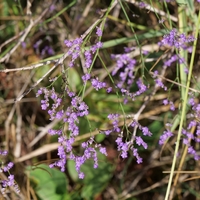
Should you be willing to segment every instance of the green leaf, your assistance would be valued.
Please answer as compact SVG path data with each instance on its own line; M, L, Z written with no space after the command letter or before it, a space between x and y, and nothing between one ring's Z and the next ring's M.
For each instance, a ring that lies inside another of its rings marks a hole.
M102 142L105 138L106 137L105 134L99 134L95 136L95 141L98 143Z
M67 199L68 194L67 193L67 180L65 174L56 169L52 169L48 166L44 164L41 164L34 168L30 168L32 169L31 171L29 167L29 176L30 180L39 199L44 200L62 200Z
M175 1L179 4L182 4L187 5L187 1L185 0L177 0Z
M106 157L104 155L100 154L98 154L99 165L97 169L94 169L93 166L93 162L91 161L87 161L81 168L81 169L85 174L85 178L81 181L83 181L84 185L81 192L81 196L86 199L94 199L94 197L101 193L106 187L108 185L109 181L112 177L113 166L109 163L106 161Z
M79 74L75 68L71 68L67 71L67 75L68 83L69 81L71 88L72 86L72 89L76 91L77 87L81 84L81 79Z
M67 163L67 169L70 176L75 183L78 179L78 174L75 168L75 164L73 160L68 160Z

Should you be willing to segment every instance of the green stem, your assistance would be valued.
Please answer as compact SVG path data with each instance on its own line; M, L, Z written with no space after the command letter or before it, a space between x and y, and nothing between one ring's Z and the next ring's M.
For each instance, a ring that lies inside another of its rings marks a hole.
M179 32L181 33L185 33L187 36L187 31L186 27L187 22L186 18L185 7L181 6L178 7L178 8L179 28ZM180 57L185 59L185 62L181 64L179 64L180 77L181 83L182 85L186 85L187 79L187 75L184 70L185 67L187 62L187 52L185 50L181 49L180 49L179 53ZM181 87L181 98L184 99L185 95L185 88L183 87Z

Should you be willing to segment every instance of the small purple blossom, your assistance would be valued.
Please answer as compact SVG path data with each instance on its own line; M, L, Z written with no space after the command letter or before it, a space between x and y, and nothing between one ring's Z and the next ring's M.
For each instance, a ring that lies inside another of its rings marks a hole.
M11 162L10 162L5 166L3 167L3 171L6 172L7 172L15 165Z
M144 136L152 136L152 134L149 130L148 127L142 127L142 131Z
M137 160L138 165L139 164L143 162L142 158L140 157L138 153L138 149L134 148L132 148L133 156L135 156Z
M109 136L111 132L112 134L113 130L112 129L108 130L100 131L100 133L103 133L108 136L108 134Z
M99 149L101 153L105 155L106 157L107 155L106 148L104 147L100 147Z
M97 36L101 37L102 35L102 31L99 27L95 27L97 28L96 35L97 33Z
M106 83L104 82L99 81L98 78L93 78L92 80L91 78L91 83L94 88L98 91L98 90L106 87Z
M86 74L82 76L82 79L85 84L87 80L88 81L91 77L90 74L86 73Z
M90 48L92 49L90 49L93 54L99 49L102 48L103 44L103 43L99 41L100 42L98 42L94 45Z
M164 131L162 135L160 136L159 143L160 145L164 144L166 140L173 136L173 133L171 131L167 130L168 131Z
M4 150L0 150L0 155L3 155L4 156L8 154L8 151Z
M142 8L146 7L146 3L142 2L139 2L139 7Z
M163 88L166 92L167 88L163 83L161 79L162 78L158 78L154 81L156 82L156 86L159 87Z
M183 48L183 49L185 48L185 44L191 42L195 40L196 39L192 36L185 37L187 36L183 33L181 34L180 35L176 29L172 29L169 33L164 36L162 40L159 44L160 46L167 45L173 47L175 47L179 49L179 48Z
M147 149L148 146L147 143L146 144L140 136L136 136L136 144L139 146L143 146L145 150L146 149Z
M26 43L25 42L21 42L22 49L23 47L25 50L26 46Z
M171 101L169 102L170 106L170 110L175 111L175 106L173 102Z
M195 101L193 97L191 97L188 101L188 103L192 106L196 105L195 104Z
M163 102L164 105L168 105L169 102L168 99L164 99Z
M124 54L116 55L112 54L111 57L111 58L116 60L116 66L112 73L113 76L117 74L117 73L120 69L124 69L120 72L119 76L120 80L118 84L117 85L118 88L122 89L125 83L127 84L127 89L129 90L134 81L135 78L134 73L135 68L136 60L131 58L129 55L130 54Z
M140 79L138 79L137 82L136 82L139 89L136 93L135 95L137 96L143 93L147 90L147 86L143 84L142 80Z
M106 89L107 93L110 93L112 91L112 87L110 87Z

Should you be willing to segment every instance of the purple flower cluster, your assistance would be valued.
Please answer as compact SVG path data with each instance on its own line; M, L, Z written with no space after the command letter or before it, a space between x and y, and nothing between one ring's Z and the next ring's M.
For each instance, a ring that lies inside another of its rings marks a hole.
M169 33L170 34L165 35L161 41L161 42L157 43L161 46L168 45L168 46L178 48L178 49L181 48L185 50L188 48L186 44L194 41L196 39L192 36L185 37L187 36L183 33L181 34L180 35L176 29L172 29Z
M54 55L55 53L51 45L50 46L50 42L53 40L49 37L45 37L44 39L40 39L36 42L35 43L33 46L33 47L37 54L42 56L42 57ZM42 44L46 44L45 46Z
M164 99L163 102L164 105L170 105L170 110L175 111L175 106L173 102L168 100L169 99Z
M70 101L70 105L65 109L63 109L62 104L63 99L55 92L54 87L50 90L44 88L40 88L37 93L37 96L44 95L44 99L41 102L41 106L43 110L47 110L51 120L57 119L61 120L64 124L67 124L67 130L63 131L62 129L56 130L53 129L49 130L49 134L54 135L58 135L58 141L60 144L58 151L59 160L51 164L50 167L59 167L63 171L65 170L65 166L68 158L75 161L75 167L81 179L84 178L84 174L81 170L81 166L89 159L94 160L94 168L98 168L97 150L107 156L106 149L99 144L95 143L94 137L92 137L87 141L82 143L82 155L77 156L73 149L73 145L79 133L79 122L81 118L86 116L89 114L88 107L84 101L67 87L65 92ZM111 55L111 58L116 61L116 66L112 72L112 76L118 76L118 82L115 87L120 90L122 96L125 96L124 103L128 102L128 97L132 100L146 92L149 86L144 84L143 79L135 77L136 65L136 60L131 57L130 51L134 50L134 48L126 48L125 53L116 55ZM88 81L96 91L105 88L108 94L112 91L112 87L108 87L106 83L98 79L98 77L92 77L91 73L94 56L103 45L100 40L102 35L102 30L98 27L96 27L96 34L99 39L98 42L90 47L84 47L85 43L81 37L73 40L65 40L65 44L69 48L68 55L72 57L69 66L72 67L75 65L75 61L79 58L80 54L84 55L84 73L82 76L83 83L86 85ZM129 128L134 129L133 135L129 133L125 139L122 131L119 126L119 114L109 114L108 119L112 121L112 128L100 132L106 135L117 132L118 136L116 139L117 148L123 159L128 157L129 150L135 156L137 163L141 163L142 159L139 154L137 147L140 146L147 150L148 146L143 137L152 136L152 134L147 127L142 127L136 120L131 123ZM159 45L161 46L166 45L180 49L188 50L187 42L188 43L195 40L192 36L187 37L183 34L179 34L175 28L169 34L165 35ZM166 69L174 62L184 63L185 61L177 55L173 55L168 60L164 62L164 69ZM158 75L158 71L155 71L153 77L154 78L156 87L160 87L167 91L167 87L163 84L162 80ZM167 129L160 138L159 143L161 145L169 138L173 136L172 132ZM163 102L164 105L170 105L170 109L174 111L175 107L172 101L165 99ZM134 93L130 90L134 83L138 88ZM136 131L138 128L141 132L143 136L136 135ZM194 154L194 151L190 145L189 152ZM199 106L193 103L193 107L197 108ZM189 137L188 133L185 133L185 136ZM146 54L149 53L145 51L142 53ZM191 122L190 127L194 125Z
M190 43L194 41L196 39L192 36L186 36L184 33L180 34L176 29L172 29L169 33L170 34L166 34L161 41L161 42L158 43L159 46L164 46L166 45L171 47L175 47L175 48L184 50L189 52L190 54L192 51L192 47L187 44ZM173 64L172 63L178 62L180 64L181 64L185 63L185 59L183 58L178 54L173 54L175 55L169 56L171 57L164 61L164 67L169 67ZM166 89L162 83L159 81L162 81L158 79L157 81L156 79L158 85L163 88ZM188 73L188 69L186 68L184 69L185 73Z
M98 90L106 87L106 83L104 82L99 81L98 78L93 78L92 80L91 78L91 83L94 88L98 91Z
M118 84L117 83L117 87L121 89L121 88L126 87L128 89L130 88L133 83L135 78L134 73L136 61L135 59L131 58L129 54L125 54L113 55L112 53L111 58L115 60L116 60L116 66L114 70L112 72L112 76L116 75L118 71L120 71L119 76L120 80ZM125 83L127 84L126 86L124 85Z
M40 95L44 94L44 98L45 99L41 100L41 106L42 110L47 110L48 108L48 113L50 116L50 120L52 120L56 118L59 119L61 119L63 115L63 110L61 110L58 112L56 111L57 109L61 104L62 100L56 93L54 88L51 89L53 90L49 90L46 88L41 88L37 91L36 96L38 97ZM54 103L51 105L50 105L49 101L52 100ZM49 107L51 106L51 110Z
M123 138L120 136L118 136L115 142L116 142L118 150L119 151L121 152L121 157L124 159L128 157L128 151L130 150L135 158L136 158L138 164L142 163L142 159L138 153L138 149L136 148L134 148L134 146L132 142L132 141L128 140L130 141L123 142ZM143 140L140 136L136 136L135 138L136 144L139 146L143 146L146 150L148 146Z
M83 48L81 48L82 43L83 45L83 40L80 36L80 38L77 38L71 41L69 40L65 40L64 42L67 47L70 48L68 52L68 55L71 56L72 59L69 65L71 67L73 67L75 63L75 61L80 55L83 50ZM92 54L93 54L104 45L101 43L103 42L99 41L97 43L92 46L91 46L89 50L86 50L82 53L84 53L85 61L85 65L84 67L88 69L91 66L92 62ZM97 29L96 33L98 37L101 37L102 33L101 29L97 27Z
M117 145L117 148L120 153L121 157L124 159L128 157L128 152L129 150L132 151L133 155L137 160L137 164L142 163L142 159L139 155L137 150L138 149L134 147L134 141L137 146L143 146L144 149L147 149L148 145L144 141L141 136L134 136L130 134L130 137L132 138L126 138L126 141L122 141L124 140L123 133L123 131L121 131L118 124L119 122L119 114L109 114L108 117L108 119L112 121L113 128L111 129L105 130L100 132L100 133L104 133L105 135L109 135L110 133L115 132L119 133L117 138L115 141ZM152 136L152 134L149 130L148 127L144 127L139 124L139 123L135 121L133 122L132 122L130 126L134 128L136 126L140 129L144 137L145 136Z
M97 149L103 154L107 154L105 149L99 145L95 144L94 138L90 138L88 142L82 143L83 152L83 156L76 156L73 152L73 145L77 136L79 135L79 121L81 117L85 117L89 114L88 107L85 103L81 98L77 96L68 87L66 90L67 96L71 99L70 106L68 106L66 110L61 109L62 99L55 91L53 87L51 90L44 88L40 88L35 96L44 95L44 99L41 102L41 107L43 110L47 110L51 120L57 119L61 120L68 125L67 131L63 132L63 129L56 130L52 129L47 132L52 135L58 135L58 141L60 144L58 151L59 160L51 164L50 167L59 167L64 172L67 159L67 155L69 155L69 159L75 160L76 169L79 175L79 178L84 178L84 174L80 169L81 165L85 163L85 161L92 158L94 161L94 168L98 167L97 153ZM92 64L93 56L102 46L102 43L99 41L86 50L84 50L82 38L78 38L71 41L69 40L65 40L65 45L69 48L68 55L71 56L71 61L69 65L71 67L73 67L77 58L83 53L85 60L85 64L86 65L82 66L86 68L85 74L81 77L85 85L87 81L91 81L91 85L97 90L104 88L106 88L106 83L98 80L98 78L91 78L90 72L90 68ZM100 38L102 35L102 30L98 27L96 27L96 35ZM107 88L107 92L111 92L111 88Z
M134 100L136 96L138 96L145 92L147 89L147 87L140 78L136 82L136 83L138 87L138 91L134 93L132 92L130 92L131 86L132 88L134 81L135 83L135 76L134 74L135 70L136 60L132 58L131 57L129 53L125 53L123 54L113 55L112 53L111 58L115 60L116 62L116 66L114 70L112 72L112 76L117 75L118 72L119 74L119 81L116 86L116 87L120 89L120 90L124 97L125 95L124 103L127 103L128 99L128 97L132 100ZM125 48L125 52L127 52L133 49L134 48Z
M97 28L96 35L99 37L103 36L102 35L102 31L99 27L95 27Z
M12 162L10 162L6 165L2 164L4 163L2 161L0 169L0 173L3 172L8 172L9 174L8 179L6 180L0 180L1 187L1 191L3 195L4 194L6 193L6 189L9 187L14 187L16 193L19 193L20 191L18 186L14 179L14 175L10 174L9 171L14 165ZM7 151L4 151L0 150L0 156L5 156L7 155Z
M115 132L119 133L120 131L119 124L118 126L119 120L119 114L109 114L107 117L108 119L112 121L113 128L111 129L104 130L102 131L101 129L100 133L102 133L108 136L109 135L111 134L109 133Z
M200 118L200 104L195 101L193 93L189 98L188 103L191 107L193 113L190 114L191 117L194 118L193 120L189 121L186 129L182 128L182 138L183 144L187 145L188 147L188 153L192 155L193 156L195 160L199 160L200 158L195 149L192 145L194 143L200 143L200 122L196 119ZM166 132L165 130L162 135L160 137L159 144L162 145L164 144L166 140L173 136L173 134L168 128ZM173 112L175 109L173 102L169 101L168 99L164 99L163 102L164 105L170 105L170 108ZM196 131L193 133L192 134L191 130L194 126Z
M54 166L60 167L61 171L65 171L65 167L67 160L67 156L69 153L69 159L75 160L76 169L79 175L79 178L84 178L84 174L80 169L81 165L85 163L85 161L92 158L94 161L94 168L98 167L97 148L101 153L106 155L106 150L100 145L94 144L94 138L90 138L88 142L81 143L84 150L82 156L76 156L73 152L73 145L77 136L79 135L79 118L89 115L88 107L84 101L82 101L80 97L76 96L74 92L70 91L67 87L66 92L69 98L71 98L70 106L68 106L66 110L58 109L61 104L61 98L59 98L54 89L48 90L45 88L40 88L37 93L37 96L44 94L44 100L41 101L41 105L42 109L47 109L50 116L50 120L57 119L61 120L65 123L67 123L68 127L67 132L63 132L62 130L57 130L51 129L47 132L52 135L58 135L58 142L61 144L58 148L58 152L59 160L51 164L50 167L56 167ZM49 99L53 100L53 102L50 106Z
M71 67L73 67L76 59L80 56L82 50L85 60L85 62L84 67L86 68L86 72L85 73L82 77L83 82L86 84L87 81L91 80L91 84L96 90L98 90L106 87L106 83L104 82L99 81L98 78L94 78L91 79L90 70L88 69L91 67L93 58L93 54L95 54L96 53L98 49L102 48L103 44L101 41L99 41L95 44L90 47L89 49L85 50L80 46L84 43L83 42L82 38L78 38L72 41L68 40L66 40L64 41L67 47L70 48L68 52L68 56L69 54L72 58L72 59L69 65ZM96 27L96 35L100 38L102 35L102 30L98 27ZM107 91L110 92L110 89Z
M141 79L138 79L136 82L137 85L139 89L135 94L135 96L138 96L145 92L147 90L147 86L145 85L144 84Z
M80 180L84 178L84 174L85 173L81 172L80 167L84 164L86 160L90 159L94 160L94 164L93 167L95 168L99 167L98 166L97 149L99 149L99 152L107 156L107 154L106 149L99 144L95 144L95 142L94 137L91 137L87 142L83 142L82 145L83 150L84 148L84 152L82 156L75 156L71 151L70 155L70 159L74 160L75 162L75 167L77 172L78 172Z
M200 123L198 123L198 126L196 121L191 121L188 126L187 129L188 130L182 129L182 133L184 137L183 139L183 143L188 146L188 153L192 155L193 156L195 160L200 160L200 156L199 156L194 148L191 143L193 142L191 141L195 141L196 143L200 143L200 137L199 139L200 133ZM197 126L197 128L196 135L195 135L192 133L191 133L189 128L193 126Z
M200 119L200 103L198 103L196 102L194 97L192 95L189 99L188 103L192 108L192 110L194 114L193 114L196 118Z
M140 3L139 1L139 7L142 8L146 7L148 5L146 3L141 1Z
M161 135L159 140L159 144L162 145L164 144L166 140L173 136L173 133L169 130L165 131L164 131L162 135Z
M192 111L192 113L190 114L194 119L190 121L189 122L186 129L182 129L182 135L183 135L182 139L184 144L188 146L188 153L192 155L193 156L195 160L199 160L200 158L196 151L192 145L194 143L200 143L200 122L196 119L199 119L200 117L200 104L196 102L193 94L191 94L190 99L189 97L188 103L191 107ZM192 134L191 130L194 126L196 131L193 133Z

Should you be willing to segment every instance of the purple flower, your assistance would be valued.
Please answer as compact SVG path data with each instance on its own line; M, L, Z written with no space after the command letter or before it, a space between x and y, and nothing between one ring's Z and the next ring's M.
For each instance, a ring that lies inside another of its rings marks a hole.
M168 105L169 101L168 103L168 99L164 99L163 102L164 105Z
M147 127L142 127L142 131L144 136L152 136L152 134Z
M188 149L188 153L195 155L196 152L192 146L191 145Z
M98 41L100 42L98 42L94 45L92 46L90 50L91 50L93 54L98 50L96 49L100 49L103 45L102 42Z
M104 147L100 147L99 149L101 153L105 155L106 157L107 155L106 148Z
M107 88L106 92L107 90L107 93L110 93L112 91L112 87L108 87L110 88Z
M164 131L162 135L160 136L159 143L160 145L164 144L164 142L168 139L173 136L173 133L171 131L167 130L168 131Z
M63 115L64 115L64 111L62 110L58 111L56 114L56 118L58 119L62 119Z
M77 39L73 40L73 45L77 45L75 44L81 45L83 41L83 39L81 38L75 38Z
M147 149L148 146L147 143L146 144L140 136L136 136L136 143L138 146L142 146L141 145L145 148L143 149Z
M113 76L117 74L117 73L120 69L124 68L124 70L121 70L120 74L119 75L120 80L118 84L117 85L118 88L122 89L123 85L126 83L128 87L126 88L129 90L131 86L134 81L135 78L134 73L135 68L136 60L132 59L129 55L130 54L126 54L114 55L112 53L111 58L116 60L116 66L112 73Z
M177 55L173 55L170 59L166 60L164 63L165 66L170 67L173 62L177 61L179 57Z
M85 84L87 80L88 81L91 77L90 74L86 73L86 74L82 76L82 80L83 80Z
M139 164L143 162L142 158L139 156L138 151L136 148L132 148L133 156L135 156L137 160L138 165Z
M113 132L113 130L103 130L105 131L100 131L100 133L103 133L108 136L109 135L111 135L109 134Z
M97 28L96 35L97 33L97 36L101 37L102 35L102 31L99 27L95 27Z
M175 111L175 106L173 102L171 101L169 102L170 106L170 110Z
M48 102L45 100L41 100L41 106L42 110L46 110L49 106Z
M22 49L23 47L25 50L26 47L26 43L24 42L25 41L21 42Z
M188 103L192 106L196 105L195 104L194 98L192 96L188 101Z
M162 82L161 78L158 78L155 80L157 87L160 87L163 88L166 92L167 88Z
M93 78L91 81L92 86L98 91L98 90L106 87L106 83L105 82L101 82L97 79L99 78Z
M192 122L191 120L187 128L189 131L193 126L194 128L197 124L197 122L193 120Z
M139 80L136 82L138 86L139 90L137 91L135 95L137 96L143 93L147 90L147 87L142 83L141 79L137 79Z
M99 42L96 43L96 45L97 49L98 49L102 48L103 44L103 43L99 41Z
M176 29L172 29L169 33L164 36L162 40L159 44L160 46L164 45L168 45L172 47L175 47L179 49L179 48L183 48L184 50L185 46L185 43L188 43L195 40L195 38L191 36L187 37L186 36L186 35L182 33L183 34L179 34Z
M128 155L126 151L122 151L121 156L124 160L126 157L127 159Z
M142 8L146 7L146 4L143 2L139 2L139 7Z
M0 150L0 155L3 155L4 156L8 154L9 153L5 150Z
M14 175L9 175L8 177L7 186L14 186Z
M4 173L5 172L7 172L15 165L11 162L9 162L6 167L5 165L3 168Z
M79 179L84 179L84 174L85 173L81 172L79 174Z

